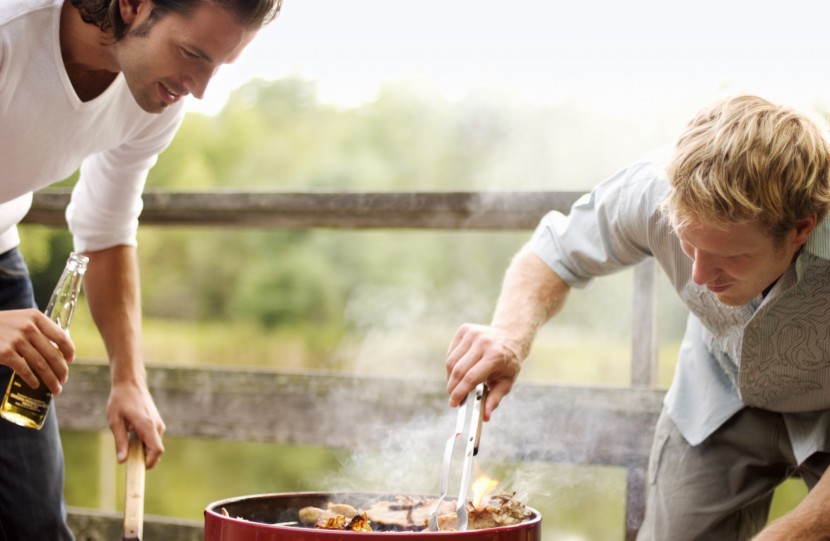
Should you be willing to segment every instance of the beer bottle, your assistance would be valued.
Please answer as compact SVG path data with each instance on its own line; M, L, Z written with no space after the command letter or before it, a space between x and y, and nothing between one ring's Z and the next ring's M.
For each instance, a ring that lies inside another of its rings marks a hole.
M39 430L45 421L51 402L52 394L42 382L34 390L13 372L0 407L0 417L18 425ZM52 294L44 314L67 332L80 293L82 280L88 261L86 256L71 253L58 283Z

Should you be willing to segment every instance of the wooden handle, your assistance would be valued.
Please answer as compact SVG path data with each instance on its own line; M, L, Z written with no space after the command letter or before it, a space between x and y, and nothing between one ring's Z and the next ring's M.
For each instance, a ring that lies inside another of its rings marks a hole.
M129 445L126 463L126 494L124 518L124 541L141 541L143 534L143 516L145 481L145 455L143 443L132 431L129 435Z

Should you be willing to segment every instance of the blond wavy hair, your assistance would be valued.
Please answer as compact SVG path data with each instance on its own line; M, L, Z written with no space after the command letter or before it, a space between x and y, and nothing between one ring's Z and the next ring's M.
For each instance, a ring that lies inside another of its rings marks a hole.
M741 95L720 101L698 113L678 138L673 156L666 170L672 189L661 209L676 230L692 223L722 228L730 224L757 220L772 238L779 239L795 227L797 220L813 215L820 221L830 209L830 145L818 122L792 109L774 104L757 96Z

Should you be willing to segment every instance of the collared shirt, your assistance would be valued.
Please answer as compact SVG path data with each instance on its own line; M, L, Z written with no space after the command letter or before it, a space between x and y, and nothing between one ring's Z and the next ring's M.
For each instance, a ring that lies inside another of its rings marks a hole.
M796 259L765 297L760 295L744 306L733 307L720 303L708 289L692 282L692 261L683 252L678 239L659 210L659 204L670 191L661 160L644 160L628 167L600 185L576 202L567 216L555 211L545 215L531 238L531 248L571 287L584 287L595 277L610 274L653 256L658 261L682 301L690 310L686 332L680 347L676 373L665 400L665 407L688 442L697 446L739 410L749 405L783 413L796 458L801 462L817 451L830 451L830 239L830 219L822 220Z

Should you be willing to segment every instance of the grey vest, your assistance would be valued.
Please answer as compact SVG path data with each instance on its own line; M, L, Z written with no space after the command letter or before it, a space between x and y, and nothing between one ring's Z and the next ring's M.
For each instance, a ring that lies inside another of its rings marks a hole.
M804 252L771 292L769 297L757 310L745 328L740 360L739 390L743 401L748 405L783 412L800 412L830 409L830 262Z

